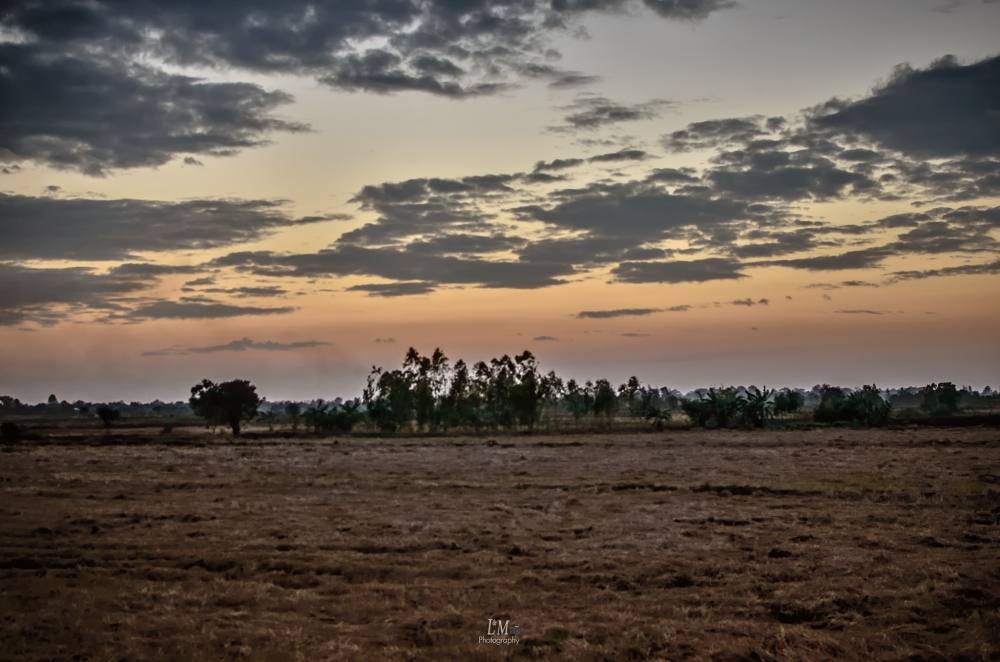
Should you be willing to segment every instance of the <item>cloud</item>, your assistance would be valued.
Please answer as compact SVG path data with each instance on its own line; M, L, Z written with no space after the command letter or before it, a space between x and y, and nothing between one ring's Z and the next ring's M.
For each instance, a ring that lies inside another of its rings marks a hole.
M637 332L624 332L618 335L628 338L633 338L648 337L652 334L647 333Z
M578 98L571 104L562 108L569 112L564 116L562 125L550 127L552 131L561 132L588 131L626 122L654 119L660 116L664 110L674 105L671 101L658 99L632 104L623 104L602 96L586 95Z
M703 149L716 148L737 143L747 142L765 133L761 125L761 117L749 117L747 118L730 118L701 121L689 124L685 129L679 130L663 137L662 142L664 148L670 152L684 152Z
M395 338L391 337L377 337L372 341L377 344L394 344L397 342Z
M214 248L255 240L279 229L329 217L293 218L284 213L281 201L208 199L173 202L127 199L56 198L0 194L0 259L55 259L100 260L126 259L139 252L158 252Z
M849 251L832 255L823 255L801 258L777 260L753 263L753 266L780 266L810 270L832 270L865 269L879 266L885 259L893 255L892 249L882 246Z
M647 316L656 313L661 312L661 308L631 308L627 309L597 310L582 311L577 313L576 317L582 319L607 319L631 316Z
M418 281L413 282L403 282L368 284L361 284L349 287L347 291L358 291L368 293L368 296L391 297L409 296L430 293L435 290L435 284Z
M683 261L635 262L623 262L611 270L616 281L631 283L672 283L738 279L746 277L740 270L741 264L722 258L706 258L697 260Z
M936 277L944 277L964 275L989 275L1000 274L1000 259L993 262L967 265L961 265L924 270L913 270L892 272L889 281L894 282L910 280L917 280Z
M834 312L838 314L865 315L881 315L884 313L876 310L864 309L845 309L843 310L835 310Z
M641 161L647 159L650 155L643 150L637 149L623 149L616 152L604 153L589 157L587 161L593 163L603 163L627 161Z
M0 262L0 326L32 322L45 325L55 324L71 314L92 311L105 312L122 310L127 306L129 296L149 288L155 283L158 274L134 268L129 268L103 273L80 267L58 268L38 268Z
M557 337L546 335L540 335L533 338L534 341L543 342L551 342L558 341Z
M562 170L575 167L584 163L585 159L575 158L567 159L556 159L549 161L537 161L534 167L535 172Z
M311 278L325 276L367 275L393 280L434 284L460 284L499 288L531 289L564 283L563 277L576 272L572 265L558 264L530 263L507 260L492 260L432 254L400 248L372 248L347 244L338 244L333 247L313 253L293 254L280 254L266 251L234 253L215 260L210 264L220 267L232 266L246 272L264 276Z
M588 14L617 12L639 6L639 0L528 0L499 4L474 0L470 2L419 2L412 0L313 2L306 0L258 0L252 3L120 3L109 0L95 0L85 3L17 3L0 10L0 26L53 53L115 61L126 67L149 58L179 66L310 76L334 88L380 92L419 91L452 98L499 92L519 78L543 79L556 88L587 84L595 79L586 73L560 70L542 61L559 55L552 48L552 38L578 26L581 19ZM733 5L725 0L645 0L641 4L667 20L696 21Z
M293 99L283 92L269 91L250 83L212 83L181 75L168 74L144 66L124 63L113 56L97 58L50 52L35 44L0 43L0 95L5 99L0 117L0 145L16 160L29 160L60 169L68 169L94 176L104 176L109 170L162 165L177 157L225 156L266 143L270 133L304 131L306 126L275 117L274 110Z
M644 0L644 4L662 17L685 20L703 20L713 12L735 7L739 4L732 0Z
M763 298L756 300L749 298L744 298L731 301L730 304L736 306L752 307L759 305L765 305L765 306L769 304L769 299Z
M211 301L173 301L163 300L141 305L127 312L124 317L135 320L190 319L211 319L232 317L283 314L293 312L296 308L288 307L269 307L241 306Z
M833 99L815 108L809 122L813 130L848 139L869 141L883 148L894 150L915 158L975 157L1000 155L1000 124L996 119L1000 111L1000 55L965 65L960 64L954 56L944 56L925 69L917 69L907 65L898 66L887 83L875 89L871 95L852 101Z
M225 352L242 352L250 350L280 352L293 351L301 349L313 348L330 345L330 342L311 340L290 342L286 343L271 341L255 341L247 337L224 344L200 347L178 348L172 348L143 352L142 356L160 356L194 354L203 354Z

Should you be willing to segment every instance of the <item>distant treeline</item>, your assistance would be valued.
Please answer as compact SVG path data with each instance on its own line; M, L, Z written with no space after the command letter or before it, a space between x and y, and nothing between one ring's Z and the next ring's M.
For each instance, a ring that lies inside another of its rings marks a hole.
M880 390L873 384L854 389L823 384L808 390L751 386L703 388L685 394L673 389L642 384L635 376L616 387L606 379L582 382L561 379L554 371L543 372L530 351L467 365L462 359L452 363L439 348L426 357L411 347L398 369L373 368L360 399L301 402L265 402L248 380L235 380L217 384L206 379L192 388L188 402L110 403L60 402L53 394L45 404L27 405L7 396L0 396L0 417L16 416L97 417L109 428L121 417L187 418L198 415L210 426L225 425L238 435L244 421L255 420L273 429L281 424L296 432L302 427L318 432L435 433L451 431L523 431L573 429L607 429L626 426L661 429L672 423L705 427L765 427L777 421L805 421L873 426L886 424L892 416L952 416L964 408L983 411L999 407L1000 397L990 386L980 391L946 382L902 389Z

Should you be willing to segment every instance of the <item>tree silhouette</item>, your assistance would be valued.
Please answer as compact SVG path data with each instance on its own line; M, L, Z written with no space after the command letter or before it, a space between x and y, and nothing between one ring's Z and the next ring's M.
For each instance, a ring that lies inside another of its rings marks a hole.
M106 429L110 429L114 421L120 418L120 412L107 405L100 405L96 410L96 414L101 420L105 428Z
M774 390L766 387L759 389L755 386L750 386L747 390L747 394L742 406L743 413L747 423L753 427L765 427L768 420L772 418L775 410L774 397Z
M291 424L293 432L297 431L300 417L301 415L301 407L299 403L295 402L289 402L284 406L284 411Z
M236 437L240 434L242 421L253 419L262 400L256 392L256 387L247 380L234 380L218 384L206 379L191 388L190 405L195 414L204 418L209 425L228 424Z
M959 409L960 393L954 383L947 382L927 384L921 391L922 398L921 409L936 414L955 414Z
M785 388L774 395L774 406L776 414L781 414L786 413L791 414L797 412L804 404L804 398L800 392Z
M615 392L609 381L605 379L598 379L594 385L594 389L593 410L596 417L603 420L605 428L610 424L610 420L617 408L618 402Z

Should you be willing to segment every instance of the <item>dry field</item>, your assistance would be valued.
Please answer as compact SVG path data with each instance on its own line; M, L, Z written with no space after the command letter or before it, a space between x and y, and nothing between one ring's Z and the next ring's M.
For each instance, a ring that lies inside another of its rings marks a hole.
M0 458L0 655L4 659L113 660L325 660L526 658L581 660L1000 659L1000 430L980 429L777 432L670 432L661 434L455 438L244 440L187 430L161 436L154 431L82 434L4 446ZM491 617L521 628L514 645L479 644Z

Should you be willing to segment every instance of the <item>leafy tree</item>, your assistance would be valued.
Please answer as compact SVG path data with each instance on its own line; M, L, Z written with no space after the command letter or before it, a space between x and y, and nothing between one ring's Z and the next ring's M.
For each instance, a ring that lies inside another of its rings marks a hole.
M481 426L479 393L474 387L467 364L462 360L458 360L455 364L448 390L442 399L440 418L442 427L469 426L473 427L478 431Z
M316 405L308 409L303 416L307 424L316 432L350 433L354 426L365 418L361 410L361 399L355 399L346 401L339 405L332 406L319 400Z
M833 422L849 420L851 418L847 410L847 394L843 388L831 386L825 384L819 387L820 397L820 401L815 410L813 415L816 422Z
M684 400L681 404L683 412L687 415L693 425L697 427L707 427L712 415L712 409L707 399L702 398L690 399Z
M821 389L821 400L814 413L814 419L819 422L847 422L864 425L875 426L885 424L888 420L891 409L890 403L883 399L876 385L866 386L859 390L849 393L842 388L825 385Z
M766 426L768 420L772 418L775 410L774 395L774 390L766 387L760 389L754 385L747 389L747 394L742 404L742 411L749 426L761 428Z
M565 401L567 408L576 421L592 411L594 399L593 385L590 381L586 382L584 386L579 386L575 380L571 379L566 384L566 388Z
M55 394L50 394L47 400L47 404L50 406L54 406L59 404L59 402Z
M603 419L605 425L609 424L610 419L614 414L617 408L618 401L615 391L608 380L604 379L600 379L595 382L593 389L593 410L596 417Z
M935 414L944 415L956 413L959 409L960 393L955 385L949 382L927 384L921 391L922 399L921 409Z
M410 375L402 370L385 371L374 366L363 394L363 400L367 408L369 416L378 429L384 432L394 432L410 424L413 419L414 401Z
M774 405L775 413L780 414L792 414L801 409L804 404L804 398L800 392L785 388L776 393L774 397Z
M301 414L302 413L300 404L296 402L290 402L285 405L284 410L286 416L291 424L293 432L297 431Z
M120 418L120 411L105 404L98 406L95 413L101 420L105 428L106 429L110 429L114 421Z
M191 388L190 405L195 414L204 418L208 424L228 424L236 437L240 434L242 421L248 421L253 419L262 400L256 392L256 387L247 380L233 380L217 384L206 379Z
M890 403L883 398L875 385L865 385L859 390L852 392L847 399L847 412L853 421L869 426L880 426L888 422L891 409Z
M636 416L640 415L639 406L640 408L640 396L641 386L637 376L631 376L626 383L622 384L618 387L618 397L620 401L625 407L629 415Z

